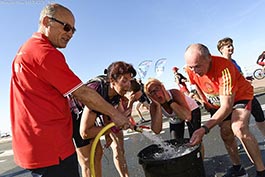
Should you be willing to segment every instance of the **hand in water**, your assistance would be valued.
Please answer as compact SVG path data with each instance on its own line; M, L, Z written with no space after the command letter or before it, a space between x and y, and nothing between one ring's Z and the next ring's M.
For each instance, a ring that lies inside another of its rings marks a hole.
M202 128L200 128L195 131L190 139L189 143L188 144L189 146L193 146L197 145L201 143L204 135L205 133L204 129Z

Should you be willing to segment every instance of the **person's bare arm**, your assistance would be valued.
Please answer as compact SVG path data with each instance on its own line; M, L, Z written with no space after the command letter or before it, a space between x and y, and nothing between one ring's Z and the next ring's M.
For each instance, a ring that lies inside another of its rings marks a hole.
M101 113L109 116L116 125L116 126L121 127L122 127L125 129L129 128L130 123L129 122L128 118L116 109L109 103L104 100L96 91L84 85L83 85L73 92L72 93L72 94L75 98L81 102L89 108L96 111L101 112ZM133 128L132 125L131 128Z
M141 90L135 93L131 92L128 96L129 97L127 97L129 101L128 104L127 108L132 108L134 103L137 101L137 97L139 99L143 93L142 92Z
M183 120L190 121L191 119L191 112L189 108L185 99L185 98L184 94L179 91L180 90L175 89L171 89L170 91L172 95L173 98L173 102L169 105L174 112L176 113L177 117L178 117ZM166 101L168 102L170 99L169 93L167 91L164 86L163 84L161 89L164 93Z
M140 110L141 106L142 108L142 103L138 101L138 102L136 106L136 110L138 114L139 117L142 118L143 118L142 114Z
M172 109L180 119L187 121L190 121L191 119L191 111L186 101L185 96L183 93L176 89L172 89L171 91L173 98L174 101L170 106Z
M82 115L80 125L80 129L79 131L82 138L83 139L88 139L95 138L97 134L101 131L103 127L97 126L95 126L95 121L97 117L97 113L89 109L85 106Z
M231 113L233 109L234 99L234 95L230 95L232 96L220 96L220 102L221 106L220 107L211 118L211 119L204 124L210 129L214 127L216 125L220 123Z
M159 134L162 130L162 109L160 104L150 97L150 98L152 101L150 105L150 110L149 110L151 118L151 128L154 133Z
M234 101L234 95L230 95L232 96L220 96L220 102L221 106L220 107L212 117L211 119L207 121L204 125L205 126L209 129L213 128L213 127L221 122L232 112ZM190 140L190 145L195 145L201 143L202 140L205 133L207 133L204 127L197 129L193 134Z

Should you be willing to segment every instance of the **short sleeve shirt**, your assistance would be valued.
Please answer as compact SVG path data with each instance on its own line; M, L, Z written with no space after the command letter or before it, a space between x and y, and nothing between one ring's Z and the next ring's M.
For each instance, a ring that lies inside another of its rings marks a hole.
M62 53L54 47L44 35L40 33L35 33L19 50L12 64L12 72L10 92L10 111L13 139L12 139L15 161L21 167L30 169L37 168L59 164L59 159L64 159L74 153L75 150L72 139L72 123L70 110L66 96L78 88L83 85L81 81L69 68Z
M241 100L252 100L253 96L253 88L249 82L243 77L233 63L226 59L221 57L216 56L212 56L211 68L205 75L200 77L187 67L186 70L191 84L196 84L202 91L206 97L207 101L211 103L214 107L220 107L220 95L224 95L228 96L234 94L235 94L235 102Z
M234 64L241 74L243 73L241 68L234 59L231 59L232 63Z

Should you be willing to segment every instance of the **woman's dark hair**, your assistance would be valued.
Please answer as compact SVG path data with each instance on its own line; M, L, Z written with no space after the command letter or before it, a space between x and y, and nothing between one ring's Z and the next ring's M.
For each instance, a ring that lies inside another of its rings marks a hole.
M136 75L136 71L132 65L124 62L122 61L116 61L118 62L113 62L113 63L109 65L108 69L103 72L106 74L107 74L107 78L109 79L113 78L111 79L117 80L119 76L126 74L131 74L132 77L135 77Z
M130 90L134 93L138 92L138 91L142 90L141 86L137 81L136 79L132 79L131 82L131 86Z

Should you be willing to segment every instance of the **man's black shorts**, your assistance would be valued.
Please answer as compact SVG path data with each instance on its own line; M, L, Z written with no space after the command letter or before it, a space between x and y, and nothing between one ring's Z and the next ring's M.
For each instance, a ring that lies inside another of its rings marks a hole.
M236 109L240 108L245 109L252 109L248 107L251 105L251 100L240 100L236 102L235 102L233 106L233 110ZM228 115L223 121L230 120L231 120L232 116L232 113ZM211 116L213 116L213 114L218 110L216 109L212 109L209 111Z

